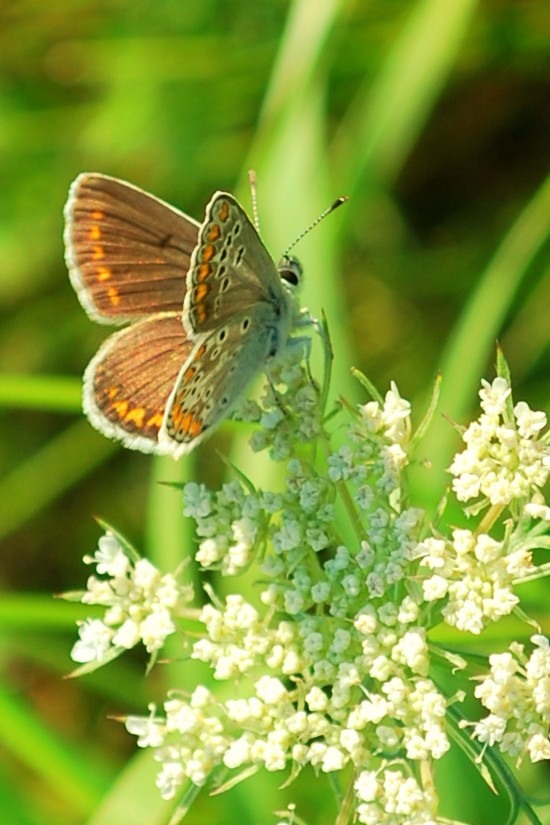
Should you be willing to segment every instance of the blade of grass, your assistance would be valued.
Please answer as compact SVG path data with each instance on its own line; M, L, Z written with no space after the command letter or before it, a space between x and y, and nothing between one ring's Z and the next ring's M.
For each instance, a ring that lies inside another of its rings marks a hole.
M482 376L484 368L494 349L501 325L521 282L534 258L550 235L550 175L524 208L508 232L479 280L479 284L462 314L442 356L441 367L443 378L439 409L453 420L462 424L476 397L476 388ZM436 419L423 444L423 449L430 458L434 470L426 475L424 493L428 498L432 492L441 488L441 479L445 468L449 463L457 437L448 422Z
M257 136L250 155L251 164L258 172L260 218L265 220L274 249L282 251L316 215L343 193L333 188L330 182L329 154L326 143L325 101L327 80L322 58L333 29L346 2L316 4L308 0L296 0L291 9L265 102ZM346 205L301 241L296 251L305 264L305 273L302 303L317 317L327 312L335 356L330 393L332 400L342 395L353 400L357 395L357 383L351 378L350 367L353 362L337 243L337 234ZM245 471L259 487L276 489L283 484L281 467L277 468L264 454L254 455L241 442L232 457L235 464ZM321 384L324 352L313 334L312 369Z
M59 376L4 374L0 376L0 407L8 407L29 409L50 410L62 413L72 413L79 412L81 408L81 379Z
M415 5L402 31L389 51L378 77L373 81L366 79L338 132L333 145L333 149L338 176L348 193L361 184L363 198L365 190L391 184L403 166L450 75L463 39L478 4L478 0L456 0L447 3L440 0L423 0Z
M92 817L87 821L87 825L113 825L113 823L132 823L132 825L167 825L177 802L167 802L161 798L159 791L155 784L155 777L160 765L154 761L150 752L146 751L136 754L119 775L116 782L105 796Z
M258 129L250 155L250 163L258 172L260 216L268 229L272 247L280 253L291 243L309 222L342 193L331 186L325 123L326 76L323 60L332 33L347 4L347 0L328 0L320 4L309 0L295 0L291 7L264 102ZM322 308L330 311L330 329L339 360L335 370L334 393L353 392L354 388L348 373L351 361L349 340L345 323L344 299L336 251L336 232L342 219L339 213L332 216L300 243L297 251L306 264L303 302L320 318ZM345 367L339 370L340 361Z
M547 309L550 304L550 265L547 264L537 283L533 285L532 291L514 317L510 320L510 324L501 340L501 345L510 362L512 373L516 382L533 370L548 347L550 332Z
M146 530L147 556L164 571L175 570L185 558L189 558L193 545L193 533L190 520L183 517L183 504L181 490L171 485L182 485L195 476L195 455L191 454L180 461L165 457L157 457L152 465L148 499Z
M181 566L186 559L191 560L195 550L194 531L192 520L183 516L182 491L170 485L185 483L196 476L196 458L194 453L179 461L174 461L170 458L160 457L153 462L149 490L147 509L146 536L147 555L162 572L172 572L181 567L180 580L193 585L197 593L203 584L199 579L197 565L192 563ZM190 662L187 657L182 662L182 646L179 634L166 640L162 655L173 660L170 667L161 669L159 677L163 677L167 687L186 687L191 684L200 667L196 661Z
M54 599L52 595L41 595L29 593L6 593L2 594L0 602L0 628L4 634L14 631L23 630L44 633L50 633L54 631L65 631L74 627L76 621L90 615L96 608L78 603L71 603Z
M321 4L315 0L295 0L291 6L279 49L263 104L260 122L255 141L255 151L261 154L261 145L264 140L269 146L273 134L292 107L300 108L319 69L320 60L331 33L340 16L348 4L348 0L325 0Z
M324 106L325 78L318 77L299 106L291 106L266 153L256 164L259 168L259 179L267 194L261 198L262 212L266 213L270 234L279 239L274 246L282 251L311 220L341 193L331 187L328 152L325 141ZM335 355L331 393L332 398L342 395L352 399L356 394L356 383L351 379L350 368L353 362L345 302L345 293L338 249L338 232L347 204L330 216L303 239L295 250L305 265L302 303L318 318L326 311ZM319 372L322 361L322 347L316 346L313 353L313 370Z
M78 480L84 477L114 453L118 446L111 441L96 434L87 421L79 420L47 443L44 447L22 463L0 481L0 540L41 511Z
M0 717L2 721L0 728L0 740L5 748L14 754L46 783L80 815L86 815L100 800L108 784L108 772L91 762L81 747L74 748L62 740L39 719L35 716L30 708L5 685L0 684Z

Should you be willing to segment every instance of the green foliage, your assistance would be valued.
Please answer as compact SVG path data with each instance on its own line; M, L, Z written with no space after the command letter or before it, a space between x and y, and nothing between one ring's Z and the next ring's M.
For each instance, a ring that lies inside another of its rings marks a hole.
M213 190L229 189L248 205L246 169L257 169L261 229L275 258L338 194L350 194L350 201L303 240L296 251L306 268L305 302L316 316L327 313L335 356L333 394L355 402L358 390L349 367L358 366L383 393L392 378L422 411L428 406L436 371L444 373L438 411L463 424L468 418L480 376L489 376L497 337L511 366L515 393L536 408L548 408L549 188L548 180L547 70L550 17L546 0L492 4L465 0L377 0L373 2L253 0L111 3L32 0L8 5L0 11L1 247L0 403L2 410L0 525L3 588L14 593L0 610L4 654L0 690L4 707L1 743L11 758L0 766L0 820L31 825L128 821L167 822L171 811L157 799L141 755L120 774L130 757L128 735L106 716L130 711L141 701L144 662L116 662L120 680L102 680L99 674L64 683L75 618L67 604L52 603L51 593L83 585L82 555L94 549L99 532L92 513L114 524L161 568L172 569L192 541L177 491L156 483L198 477L217 485L228 469L215 452L233 442L233 461L247 473L250 461L237 426L230 425L179 465L121 451L81 421L77 386L83 369L105 333L86 319L68 283L62 253L62 209L70 182L80 171L99 171L128 179L199 218ZM260 777L215 799L198 799L188 821L262 823L281 802L273 777ZM490 822L493 799L487 791L449 775L449 817ZM424 444L441 477L457 442L454 430L437 412ZM311 809L310 825L334 821L333 802L321 802L313 780L300 786L302 810ZM164 678L193 681L195 668L187 664L148 676L151 692ZM548 633L548 596L536 585L527 596ZM434 507L433 491L420 467L414 481L427 507ZM540 773L526 781L540 795ZM119 807L138 797L137 812ZM313 352L314 372L323 353Z

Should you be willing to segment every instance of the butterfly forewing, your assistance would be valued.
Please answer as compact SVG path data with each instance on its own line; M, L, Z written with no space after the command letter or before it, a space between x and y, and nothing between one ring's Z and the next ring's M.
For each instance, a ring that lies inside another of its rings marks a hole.
M128 447L146 452L162 452L158 444L158 436L167 402L182 366L190 354L192 347L183 328L181 313L168 313L141 320L108 338L87 368L84 378L83 404L84 410L96 428L105 435L119 439Z
M197 334L213 330L250 308L266 302L276 304L284 299L284 289L275 265L257 232L242 208L231 195L221 192L216 192L207 206L205 220L200 229L197 246L192 256L188 278L184 318L189 334Z
M157 312L182 310L191 255L198 239L199 224L181 212L151 195L123 181L103 175L84 173L73 182L65 209L66 228L65 232L66 258L72 283L84 308L93 319L105 323L122 323Z

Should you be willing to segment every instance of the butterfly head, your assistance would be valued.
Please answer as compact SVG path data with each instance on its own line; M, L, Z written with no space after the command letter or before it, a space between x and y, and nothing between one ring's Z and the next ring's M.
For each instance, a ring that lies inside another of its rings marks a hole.
M300 285L302 281L303 269L301 264L295 256L284 255L276 266L282 281L291 292L294 292Z

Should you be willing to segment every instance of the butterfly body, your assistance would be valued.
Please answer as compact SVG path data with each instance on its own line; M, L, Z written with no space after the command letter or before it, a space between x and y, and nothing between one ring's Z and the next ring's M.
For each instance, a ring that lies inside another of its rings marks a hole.
M146 452L168 454L176 458L194 448L228 415L255 374L284 348L299 314L292 290L300 275L285 259L279 271L243 209L231 194L216 192L208 204L202 224L128 183L102 175L82 174L73 182L65 210L66 258L71 281L87 314L101 323L130 323L126 328L108 337L84 373L83 406L92 424L105 435L122 440L126 446Z

